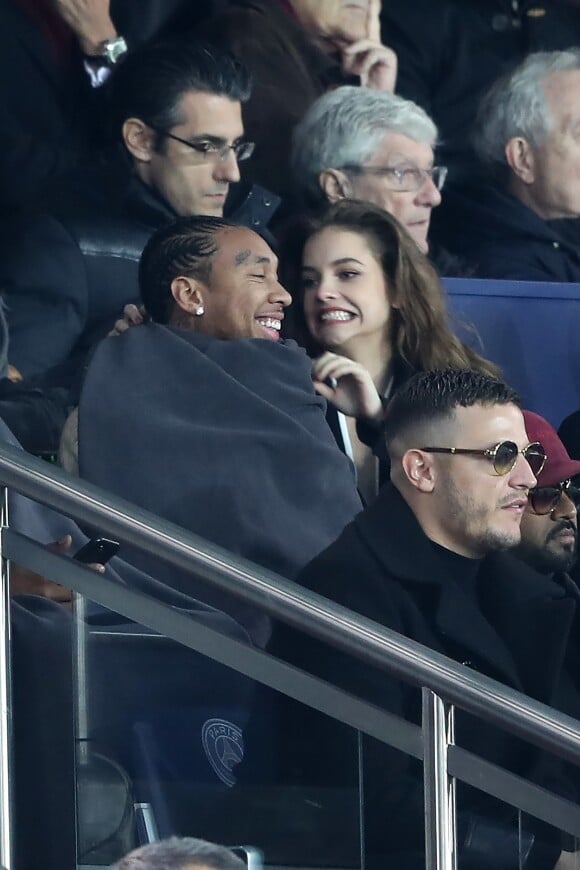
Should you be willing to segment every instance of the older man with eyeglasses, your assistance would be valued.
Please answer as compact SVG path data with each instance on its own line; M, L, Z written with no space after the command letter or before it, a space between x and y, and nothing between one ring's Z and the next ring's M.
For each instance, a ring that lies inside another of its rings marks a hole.
M424 253L429 250L428 235L432 209L439 205L447 173L446 167L434 165L434 149L437 138L436 126L422 108L389 92L344 85L318 98L295 129L293 138L292 161L295 179L305 200L315 208L346 198L354 198L373 203L391 214L401 223Z

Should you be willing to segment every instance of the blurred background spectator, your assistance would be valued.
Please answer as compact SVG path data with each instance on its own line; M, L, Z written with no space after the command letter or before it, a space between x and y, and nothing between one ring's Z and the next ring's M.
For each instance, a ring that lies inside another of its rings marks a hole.
M540 52L531 55L511 73L497 81L482 101L473 139L476 150L489 177L449 191L446 231L449 245L472 263L478 277L535 281L580 282L580 255L577 242L567 238L562 231L566 223L580 216L580 50L562 52Z
M0 213L35 199L42 184L83 163L103 145L102 130L105 119L99 85L106 79L106 73L122 55L152 38L187 26L192 27L209 9L211 0L197 0L196 4L181 0L142 0L137 4L127 0L95 0L91 4L78 0L0 0L0 31L4 35L0 65Z
M544 50L561 50L580 43L580 9L576 3L565 0L433 0L390 0L383 5L381 15L383 39L396 52L399 64L396 93L421 105L433 119L441 135L441 161L450 167L450 183L471 177L477 164L470 139L479 101L495 80L503 73L516 66L528 53Z
M396 52L398 59L397 93L418 103L428 112L439 129L441 140L440 161L449 167L448 188L453 190L472 180L481 170L470 139L480 99L498 77L517 66L530 52L564 50L580 44L580 6L576 0L442 0L391 0L382 9L381 16L383 40ZM453 201L447 198L434 217L432 238L447 249L453 250L453 228L446 223L453 218ZM576 245L579 234L577 222L568 221L557 232L567 234Z
M282 196L284 203L282 216L295 208L293 184L289 169L290 146L292 130L315 99L330 88L346 83L362 84L379 89L392 91L395 85L397 65L394 53L380 41L380 0L323 0L231 0L206 22L198 33L230 50L247 65L253 78L253 94L244 108L244 122L247 135L258 144L246 178Z
M131 852L114 865L110 870L245 870L245 863L228 848L190 837L172 837L167 839L145 845Z

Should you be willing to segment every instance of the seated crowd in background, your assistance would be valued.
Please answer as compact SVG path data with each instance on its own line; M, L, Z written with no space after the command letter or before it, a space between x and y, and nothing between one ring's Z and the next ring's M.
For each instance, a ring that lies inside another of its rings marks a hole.
M580 499L580 438L575 407L559 431L522 404L494 363L455 335L440 275L580 283L580 9L574 0L551 0L539 16L527 0L359 0L216 0L135 4L118 2L3 0L0 15L8 39L0 100L0 438L38 455L61 455L76 474L240 556L316 591L574 716L579 715L577 509ZM40 854L49 870L64 866L47 844L69 808L65 791L48 824L26 797L44 787L32 767L45 691L55 686L61 712L72 713L70 690L68 589L16 568L12 580L16 673L25 673L35 692L15 694L20 729L17 766L27 787L17 793L17 850L32 867ZM264 613L126 546L105 576L157 596L199 618L218 613L252 645L271 648L291 661L418 722L414 694L274 624ZM421 866L422 785L415 766L368 742L363 764L371 796L365 828L370 862ZM473 729L468 739L492 761L577 797L579 784L569 770L542 767L537 754ZM14 526L63 554L87 541L87 535L67 519L15 497ZM503 844L505 868L515 866L515 817L492 800L478 805L466 791L461 828ZM225 861L191 840L129 855L115 867L195 866L237 870L238 858ZM558 839L532 826L522 831L533 866L552 868L567 855ZM316 734L316 717L311 729L297 725L287 764L293 775L325 774L302 741ZM26 670L41 646L51 650L46 660ZM63 783L72 783L72 760L62 761ZM38 829L36 843L25 841L30 826ZM511 630L514 611L525 631ZM63 729L54 744L64 757Z

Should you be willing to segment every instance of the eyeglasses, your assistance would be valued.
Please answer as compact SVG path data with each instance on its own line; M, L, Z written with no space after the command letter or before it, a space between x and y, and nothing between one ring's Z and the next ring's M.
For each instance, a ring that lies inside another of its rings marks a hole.
M225 161L231 152L238 162L248 159L253 154L255 147L255 143L248 141L240 141L236 142L231 145L220 145L215 142L207 140L195 142L189 141L167 131L157 128L152 125L148 125L156 132L163 136L174 140L190 148L200 156L202 162Z
M511 441L502 441L491 448L483 449L474 449L435 447L425 447L419 448L425 452L458 455L469 455L485 457L491 461L495 472L499 475L504 475L510 472L516 464L518 456L521 453L528 463L535 477L542 471L547 457L543 446L538 442L530 443L520 451L516 443Z
M415 192L421 189L429 177L439 191L443 189L448 172L448 168L444 166L435 166L430 169L421 169L417 167L392 167L370 166L354 164L345 164L342 169L352 172L385 175L391 177L393 189L402 192Z
M539 487L530 490L529 494L532 510L539 515L546 515L555 510L558 505L564 492L577 508L580 504L580 487L568 479L556 485Z

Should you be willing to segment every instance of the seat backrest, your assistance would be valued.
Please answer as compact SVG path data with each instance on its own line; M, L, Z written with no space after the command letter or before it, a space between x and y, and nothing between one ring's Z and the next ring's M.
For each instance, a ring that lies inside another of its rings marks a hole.
M556 426L570 413L580 407L580 285L472 279L447 279L443 280L449 295L450 309L457 320L454 324L457 332L467 343L501 366L506 380L520 393L525 406L541 414Z
M241 726L248 717L253 693L252 681L200 654L185 648L166 638L135 625L128 623L90 630L87 640L88 717L89 736L94 746L108 754L132 774L134 727L141 722L160 722L177 719L176 713L181 714L201 732L202 724L213 715L217 718L226 717L229 711L235 711ZM224 624L216 626L227 635L246 642L247 635L226 614L218 614ZM203 755L200 736L198 755Z

